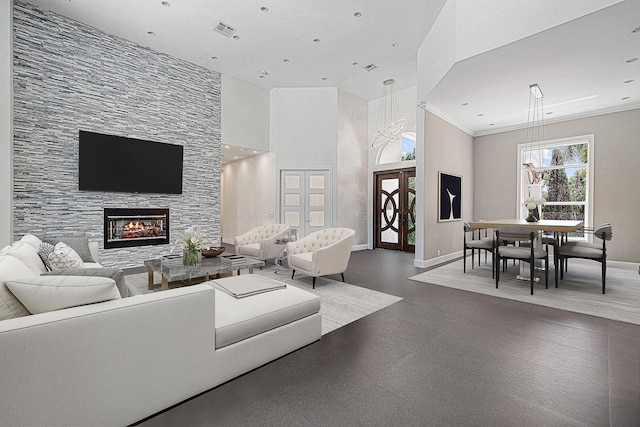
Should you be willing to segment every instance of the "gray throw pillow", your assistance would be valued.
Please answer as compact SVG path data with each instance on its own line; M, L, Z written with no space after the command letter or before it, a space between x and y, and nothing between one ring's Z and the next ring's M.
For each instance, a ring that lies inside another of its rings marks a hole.
M79 255L83 262L88 262L92 263L97 262L93 258L90 252L88 244L88 236L70 236L68 237L62 237L55 239L48 238L42 240L54 245L59 242L62 242L73 249Z
M81 276L94 276L110 278L114 280L122 298L129 297L130 295L130 290L126 284L124 272L117 268L111 268L105 267L103 268L90 268L68 269L59 270L42 273L41 276L52 275Z

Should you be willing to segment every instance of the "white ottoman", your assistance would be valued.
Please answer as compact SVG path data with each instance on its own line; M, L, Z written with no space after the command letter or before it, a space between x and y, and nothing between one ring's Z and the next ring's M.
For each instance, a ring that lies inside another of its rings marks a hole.
M278 289L256 294L242 298L236 298L225 291L220 285L227 287L249 285L253 287L257 284L262 284L268 287L275 284L282 285L284 283L256 274L247 274L212 280L208 282L216 291L215 296L215 314L216 336L215 340L217 349L276 328L320 312L320 297L290 285L282 289Z

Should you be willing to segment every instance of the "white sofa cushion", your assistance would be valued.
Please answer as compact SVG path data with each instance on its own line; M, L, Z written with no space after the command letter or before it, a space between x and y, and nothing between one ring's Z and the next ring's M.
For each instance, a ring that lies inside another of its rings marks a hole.
M208 282L216 289L215 304L216 348L221 348L295 321L319 312L320 308L320 297L292 286L239 299L232 296L223 291L216 288L217 282L223 283L247 281L262 281L266 283L280 282L259 275L249 274L218 279Z
M77 306L121 298L114 279L102 277L54 276L41 276L28 278L7 280L6 285L9 289L32 314L37 314Z
M27 278L34 277L32 272L21 261L14 257L6 255L0 255L0 320L10 319L29 315L30 313L6 286L6 281L9 280L23 277Z
M13 256L23 263L34 275L39 275L42 273L48 271L46 267L39 256L36 249L29 243L21 241L19 241L12 244L7 250L3 250L3 254Z
M244 246L240 246L238 250L238 255L246 255L252 257L259 257L260 251L260 243L251 243Z
M25 234L20 240L20 241L25 242L29 244L37 251L39 247L42 242L38 237L31 234Z
M62 242L60 242L55 245L54 251L49 256L49 261L53 270L58 270L70 268L82 268L84 264L80 256L70 247Z
M312 265L313 252L304 252L289 256L288 260L290 268L298 268L304 270L312 270Z

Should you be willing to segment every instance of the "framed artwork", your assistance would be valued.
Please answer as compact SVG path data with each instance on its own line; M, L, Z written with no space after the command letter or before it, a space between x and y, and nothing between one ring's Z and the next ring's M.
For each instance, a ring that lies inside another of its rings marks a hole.
M439 192L438 215L438 222L459 221L462 217L462 176L451 174L443 172L439 172Z

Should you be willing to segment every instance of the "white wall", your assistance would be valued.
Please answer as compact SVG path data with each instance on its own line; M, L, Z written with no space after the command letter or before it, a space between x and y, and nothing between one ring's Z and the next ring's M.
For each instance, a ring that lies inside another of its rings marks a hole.
M594 226L609 221L613 227L613 239L608 246L608 259L617 261L640 262L640 247L638 243L637 212L640 212L640 199L637 182L639 178L640 153L637 142L640 134L640 109L626 111L545 125L545 136L547 140L594 133ZM475 138L474 147L475 171L475 202L473 215L474 219L488 219L515 215L516 206L517 144L524 140L524 129Z
M337 113L337 88L279 88L271 90L271 150L277 154L277 168L303 168L335 167L336 161Z
M222 143L237 146L263 151L269 151L269 142L270 98L269 91L226 75L222 75L221 81L222 85L221 102L223 114L221 120Z
M13 128L12 62L13 58L12 40L13 30L13 1L5 1L0 4L0 247L10 244L12 240L12 188Z
M343 227L351 228L356 231L353 245L366 245L368 237L367 227L370 210L367 203L368 197L367 177L368 173L367 112L368 103L344 91L338 91L337 130L337 193L336 197L337 211L336 223Z
M439 172L445 172L462 176L462 220L468 220L473 216L474 196L474 181L473 138L457 128L429 111L425 111L424 144L424 186L423 201L424 217L416 220L423 220L424 224L422 254L423 260L416 258L417 266L429 266L428 260L457 253L462 249L463 241L463 221L438 222L438 182ZM422 243L417 238L417 244Z
M279 170L284 169L331 169L332 175L334 206L334 226L350 227L357 231L355 245L366 243L366 218L362 215L367 213L367 102L335 88L279 88L270 91L270 153L230 163L223 167L222 220L224 242L231 242L233 237L258 225L279 221ZM223 108L222 115L224 124L226 112Z
M221 213L223 242L232 243L235 236L243 233L259 225L275 223L277 178L275 162L275 155L271 153L266 153L261 155L255 156L239 161L230 163L223 166L222 186L222 208Z

